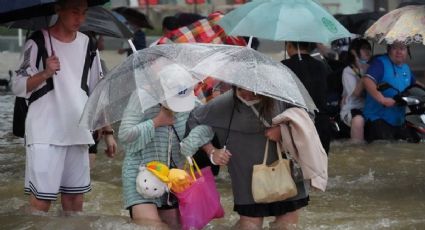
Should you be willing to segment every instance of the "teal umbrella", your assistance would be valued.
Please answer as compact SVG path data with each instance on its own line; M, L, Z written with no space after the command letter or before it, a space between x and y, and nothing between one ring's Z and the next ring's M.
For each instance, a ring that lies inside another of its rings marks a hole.
M330 14L318 3L312 0L256 0L243 5L225 15L218 23L225 31L228 35L247 36L252 36L260 38L278 41L299 41L323 43L328 44L334 40L351 36L350 32L345 28Z

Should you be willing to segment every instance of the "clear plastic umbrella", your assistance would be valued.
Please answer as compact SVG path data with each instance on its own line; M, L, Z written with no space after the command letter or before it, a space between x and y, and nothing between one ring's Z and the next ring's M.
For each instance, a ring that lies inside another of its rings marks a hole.
M121 64L108 73L98 84L90 96L80 121L80 125L94 130L122 119L123 112L131 96L136 93L139 99L143 111L177 94L184 89L190 89L199 82L210 76L220 80L272 98L305 108L311 112L316 110L316 106L306 90L294 73L285 66L267 56L248 47L206 44L166 44L143 49L130 56Z

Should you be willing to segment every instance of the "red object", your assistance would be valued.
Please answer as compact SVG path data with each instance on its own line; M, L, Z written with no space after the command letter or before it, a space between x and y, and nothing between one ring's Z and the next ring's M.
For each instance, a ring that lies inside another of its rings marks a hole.
M240 37L227 36L224 31L217 23L223 16L223 14L219 12L215 12L208 15L207 19L202 19L191 24L187 26L179 28L175 30L168 32L167 34L160 38L158 44L175 43L207 43L224 44L246 46L246 43L244 39Z
M234 0L234 3L237 4L243 4L247 1L243 0Z
M198 4L202 4L205 3L205 0L186 0L186 3L189 4L196 4L194 3Z
M148 3L150 5L156 5L158 4L158 0L139 0L138 3L139 1L139 6L144 6Z

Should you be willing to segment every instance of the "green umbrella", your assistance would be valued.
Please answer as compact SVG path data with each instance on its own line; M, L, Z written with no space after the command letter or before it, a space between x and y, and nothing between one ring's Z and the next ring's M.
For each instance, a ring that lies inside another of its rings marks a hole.
M350 32L345 28L329 13L319 4L312 0L258 0L245 4L225 15L218 23L225 31L228 35L247 36L252 36L260 38L278 41L298 41L324 43L328 44L334 40L351 36Z

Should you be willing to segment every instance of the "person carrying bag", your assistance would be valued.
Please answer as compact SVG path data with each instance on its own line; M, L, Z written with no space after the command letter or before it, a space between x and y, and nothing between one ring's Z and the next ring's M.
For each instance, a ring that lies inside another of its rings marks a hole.
M252 184L252 191L255 202L260 203L268 203L287 199L293 197L297 195L297 188L295 183L292 177L291 170L291 164L290 160L282 158L280 144L276 142L277 150L278 160L274 162L270 165L266 165L270 140L268 139L266 143L263 164L253 165ZM277 177L280 180L276 180Z
M189 164L189 170L194 182L191 185L191 186L182 192L174 193L178 199L179 203L180 220L182 225L182 230L195 229L201 229L207 225L212 219L224 217L224 210L220 202L220 196L216 187L214 176L209 166L200 170L196 162L192 157L186 164L185 169Z

